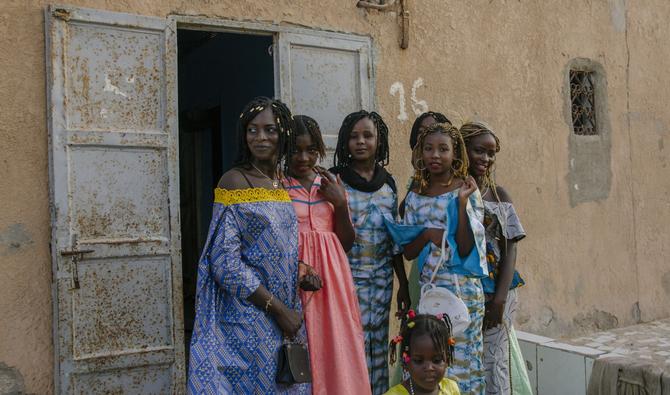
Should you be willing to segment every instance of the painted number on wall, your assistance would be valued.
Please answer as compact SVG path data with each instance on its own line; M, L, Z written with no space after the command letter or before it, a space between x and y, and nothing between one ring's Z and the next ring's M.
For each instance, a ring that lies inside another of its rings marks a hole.
M397 119L403 122L409 120L406 108L405 90L403 84L399 81L392 84L389 92L391 96L398 96L399 112ZM417 99L417 89L424 85L424 82L422 78L418 78L412 83L411 98L411 108L416 116L428 111L428 105L426 101Z

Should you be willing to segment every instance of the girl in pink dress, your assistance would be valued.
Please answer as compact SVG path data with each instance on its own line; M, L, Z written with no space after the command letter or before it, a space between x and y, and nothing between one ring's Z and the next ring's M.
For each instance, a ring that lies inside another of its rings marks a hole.
M319 292L302 294L310 357L313 394L371 394L365 355L364 338L356 293L345 250L351 249L355 235L349 215L346 192L338 178L321 168L315 168L316 162L325 155L325 150L318 124L312 118L305 116L295 116L296 127L288 162L288 176L285 181L285 186L292 200L298 220L299 236L299 258L310 266L320 277L323 285Z

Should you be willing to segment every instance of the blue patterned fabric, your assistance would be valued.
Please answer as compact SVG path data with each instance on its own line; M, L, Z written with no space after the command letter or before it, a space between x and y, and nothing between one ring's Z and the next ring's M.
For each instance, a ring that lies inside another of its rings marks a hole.
M461 298L467 307L470 314L470 324L464 333L455 337L454 362L447 370L447 377L457 381L461 394L483 394L485 386L485 373L482 361L483 351L483 343L482 328L484 312L484 295L480 277L463 274L454 268L453 258L458 255L450 242L446 256L450 257L439 267L434 283L439 287L446 288ZM410 192L406 198L405 225L422 225L428 228L448 229L448 224L453 218L448 209L458 198L458 189L435 197L429 197ZM482 248L485 244L483 227L480 221L483 216L483 206L480 193L476 190L470 200L475 202L467 211L474 237L476 254L481 257L480 265L487 269ZM441 248L429 241L430 251L420 273L420 286L428 283L441 260Z
M484 201L485 208L484 225L486 230L487 250L487 259L489 274L487 278L482 279L485 294L491 294L495 293L498 273L499 271L498 266L501 256L501 247L505 239L517 241L523 239L526 235L512 203L508 202L496 202ZM524 285L525 283L519 272L515 270L512 281L510 285L510 290Z
M297 267L297 221L290 200L286 194L287 201L262 201L235 203L227 205L215 203L208 238L199 262L198 273L195 326L191 343L188 379L188 394L310 394L310 385L299 385L284 387L275 384L278 351L282 342L281 330L272 318L246 299L262 284L279 300L291 308L300 309L300 304L296 297ZM304 329L300 335L304 339Z
M384 217L393 221L397 218L397 196L387 183L377 191L371 193L359 191L344 183L349 199L349 205L352 221L355 227L356 237L352 248L347 255L349 260L360 307L365 340L366 355L371 386L373 394L383 394L389 389L388 352L388 337L390 306L392 297L393 281L393 273L392 260L393 256L401 253L401 248L393 243L384 223Z

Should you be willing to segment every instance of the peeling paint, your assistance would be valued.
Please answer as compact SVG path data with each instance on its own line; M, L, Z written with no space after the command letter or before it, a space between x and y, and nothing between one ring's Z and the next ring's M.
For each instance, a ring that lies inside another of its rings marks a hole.
M103 89L105 91L112 92L125 98L127 98L127 94L123 92L116 86L112 84L111 80L108 75L105 75L105 85Z
M19 252L24 248L32 245L34 242L30 233L22 223L18 223L9 226L0 233L0 256L8 256Z
M18 394L23 394L25 391L24 380L18 369L12 368L1 362L0 363L0 394L5 394L9 395Z
M607 330L618 327L619 319L614 315L608 312L595 309L590 312L577 314L573 319L573 322L577 327L591 331L596 331Z

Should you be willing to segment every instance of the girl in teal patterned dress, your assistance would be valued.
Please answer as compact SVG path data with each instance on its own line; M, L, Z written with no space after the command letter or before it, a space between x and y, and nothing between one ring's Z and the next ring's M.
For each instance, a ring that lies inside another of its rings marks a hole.
M421 285L429 282L436 269L437 273L434 284L439 287L446 288L461 298L470 312L470 324L464 332L455 336L454 362L447 371L447 377L457 381L462 394L483 394L485 385L484 370L482 363L482 322L484 314L484 296L481 279L488 274L485 258L485 237L483 225L483 204L475 180L467 175L468 163L464 144L457 129L447 124L434 124L419 134L417 145L413 151L413 164L415 168L415 185L406 198L404 223L408 225L420 225L427 228L415 240L403 247L406 259L415 259L428 244L429 252L424 264L419 269ZM447 235L448 246L443 263L441 246L444 232L451 228L452 221L456 221L454 234Z
M356 234L352 249L347 253L360 306L369 376L373 394L384 394L389 386L389 372L387 364L389 317L392 294L394 269L399 281L399 289L397 297L399 311L408 310L409 302L406 276L400 248L394 244L384 224L384 218L393 221L397 218L397 194L395 181L384 168L388 161L388 128L376 112L359 111L348 115L344 120L339 132L334 161L336 166L331 171L340 176L349 197L349 207Z

